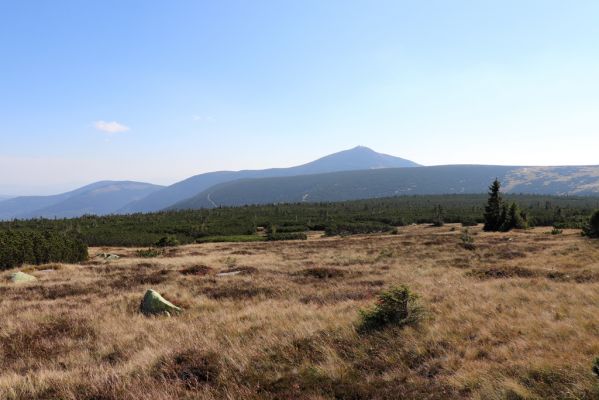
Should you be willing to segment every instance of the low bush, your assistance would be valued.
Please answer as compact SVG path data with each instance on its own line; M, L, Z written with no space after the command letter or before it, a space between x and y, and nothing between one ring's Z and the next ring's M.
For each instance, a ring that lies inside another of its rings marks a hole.
M172 247L177 246L180 244L176 237L170 236L165 236L161 238L154 244L158 247Z
M310 277L318 279L327 279L341 277L345 275L345 271L340 269L327 267L314 267L305 269L300 272L302 276Z
M476 220L476 219L469 217L463 217L461 221L462 226L465 227L477 226L478 224L478 222Z
M209 274L212 270L213 269L209 267L204 265L194 265L187 267L180 270L180 273L184 275L194 275L201 276Z
M196 243L208 243L229 242L253 242L264 241L266 237L255 235L232 235L230 236L209 236L203 237L196 239Z
M392 232L396 227L383 223L373 222L358 222L356 223L345 223L339 224L335 223L331 223L325 228L325 236L333 236L338 235L343 236L357 234L379 233L384 232Z
M276 233L288 233L305 232L309 230L308 227L299 225L292 225L290 226L277 226L276 229Z
M147 249L141 249L136 251L135 253L137 257L144 258L150 258L157 257L163 254L163 251L155 248L149 248Z
M302 232L297 232L293 233L289 232L291 233L274 233L268 234L267 239L269 241L291 240L307 240L307 236L306 234Z
M220 373L220 362L218 354L214 352L206 352L193 349L188 349L162 358L155 367L159 379L164 379L179 382L190 389L197 389L203 385L212 383L216 381Z
M416 323L422 318L423 312L417 300L417 295L412 292L408 287L402 286L392 288L379 294L377 301L374 307L368 310L360 310L361 321L357 330L362 333L381 329L388 326L403 326Z
M593 373L599 377L599 357L596 357L593 363L592 369Z

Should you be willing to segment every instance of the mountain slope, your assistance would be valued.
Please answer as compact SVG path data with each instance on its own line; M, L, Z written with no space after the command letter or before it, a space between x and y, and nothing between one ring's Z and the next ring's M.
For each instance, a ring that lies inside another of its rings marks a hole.
M132 201L143 198L163 187L146 183L126 181L100 181L69 192L50 196L22 196L0 202L0 219L27 218L39 217L54 218L72 217L87 214L93 214L100 215L113 213Z
M599 195L599 166L591 167L526 167L462 165L352 171L300 176L257 179L246 179L217 185L192 198L178 203L169 209L208 208L218 206L232 206L288 202L319 201L340 201L402 195L467 193L485 193L491 181L497 177L504 183L505 191L514 193L575 195Z
M207 173L194 176L165 188L142 199L131 203L118 211L122 213L147 212L157 211L194 196L215 185L241 179L292 176L352 170L409 167L418 167L416 163L401 158L379 153L365 147L359 146L358 147L326 156L312 162L295 167L260 170L225 171Z

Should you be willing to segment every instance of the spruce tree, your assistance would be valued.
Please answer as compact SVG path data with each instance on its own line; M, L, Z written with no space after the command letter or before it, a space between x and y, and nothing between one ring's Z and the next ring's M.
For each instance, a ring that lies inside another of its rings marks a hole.
M443 209L441 205L437 205L434 210L433 225L433 226L438 227L442 227L444 224L444 216Z
M522 211L520 209L516 203L512 203L510 210L510 216L512 220L512 229L524 229L528 228L527 218L525 213Z
M502 201L500 191L501 184L496 178L489 188L489 197L488 202L485 208L484 219L485 220L484 229L486 231L497 231L501 226L503 221L501 221L502 205Z
M505 213L505 217L503 222L499 230L505 232L509 231L512 229L526 229L527 225L526 221L521 212L517 204L514 202L509 206L511 207L504 206Z

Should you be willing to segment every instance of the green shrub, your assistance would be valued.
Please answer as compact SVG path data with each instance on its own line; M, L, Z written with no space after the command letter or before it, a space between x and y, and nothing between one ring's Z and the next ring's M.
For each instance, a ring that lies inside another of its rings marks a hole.
M583 230L583 234L586 236L593 238L599 238L599 210L598 210L593 213L593 214L590 219L588 224Z
M290 240L307 240L307 236L305 233L301 232L296 232L294 233L274 233L268 234L267 239L267 240L271 241Z
M358 328L359 332L366 332L381 329L389 325L398 326L403 326L416 323L421 319L423 311L417 302L417 296L406 286L401 286L392 288L379 294L377 301L374 307L368 310L360 310L361 321Z
M391 232L394 228L394 227L384 223L376 222L359 222L353 223L351 222L339 224L332 222L325 227L325 236L336 236L334 235L344 236L358 234L363 234L387 232Z
M164 253L160 250L155 248L150 248L146 249L141 249L136 251L135 253L137 257L144 258L150 258L157 257L163 254Z
M229 235L227 236L208 236L196 239L196 243L208 243L229 242L255 242L262 241L266 240L265 237L256 235Z
M552 230L551 232L550 230L551 235L560 235L564 232L562 230L554 227Z
M172 236L165 236L161 238L154 244L158 247L172 247L177 246L180 244L178 240L174 237Z
M477 226L478 224L477 220L475 218L469 217L463 217L461 221L462 226L465 227Z
M502 220L503 222L499 229L501 231L505 232L509 231L513 229L526 229L528 226L526 219L516 203L512 203L509 207L505 206L502 215Z
M305 232L309 230L306 226L296 225L292 225L288 226L277 226L276 228L276 232L274 233L288 233Z

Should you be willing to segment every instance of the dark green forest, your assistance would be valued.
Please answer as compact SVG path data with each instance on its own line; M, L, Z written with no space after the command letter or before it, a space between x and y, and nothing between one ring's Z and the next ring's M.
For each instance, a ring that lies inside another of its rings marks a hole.
M25 264L43 264L53 262L61 262L74 263L86 260L88 257L87 245L80 240L71 235L49 230L42 232L29 229L17 231L10 229L0 231L0 269L6 269Z
M299 238L304 236L286 234L311 230L321 230L330 235L382 232L391 231L399 226L415 223L461 223L471 225L483 222L487 195L451 195L405 196L330 203L310 203L265 205L109 216L87 216L71 219L37 219L0 222L0 232L34 232L38 234L51 233L77 237L88 246L153 246L165 237L173 238L180 244L217 241L275 240L288 237ZM582 228L587 224L593 211L599 208L599 197L564 197L533 195L504 195L505 201L516 203L530 226L546 226ZM257 232L271 233L262 235Z

